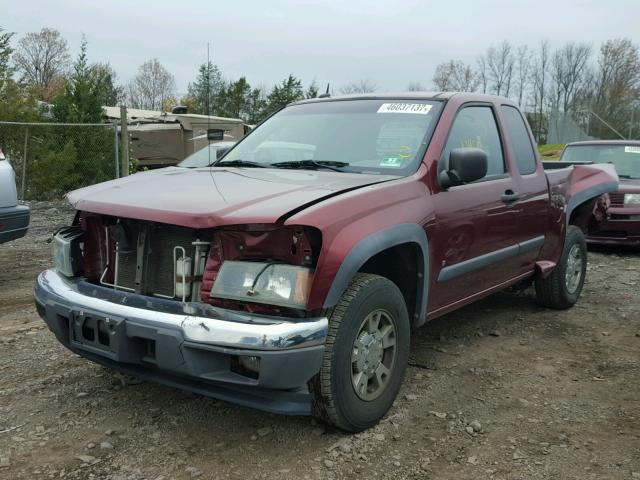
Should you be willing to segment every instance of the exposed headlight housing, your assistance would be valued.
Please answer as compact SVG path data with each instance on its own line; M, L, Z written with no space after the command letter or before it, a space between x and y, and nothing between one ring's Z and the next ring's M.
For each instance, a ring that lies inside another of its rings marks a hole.
M307 302L313 275L312 270L304 267L286 264L265 262L225 261L221 267L210 295L213 298L229 299L274 305L295 308L305 308Z
M84 237L84 232L77 226L72 226L59 229L54 235L51 242L54 267L60 273L68 277L73 277L79 275L83 269L83 260L81 244Z
M624 205L640 205L640 194L625 194L624 197Z

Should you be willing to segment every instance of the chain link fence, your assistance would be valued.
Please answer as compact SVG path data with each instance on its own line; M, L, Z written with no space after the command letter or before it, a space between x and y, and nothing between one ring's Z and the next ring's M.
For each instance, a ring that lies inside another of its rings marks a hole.
M118 127L114 124L73 124L0 122L0 148L14 168L20 200L52 200L61 199L68 191L119 177L120 173L118 154Z

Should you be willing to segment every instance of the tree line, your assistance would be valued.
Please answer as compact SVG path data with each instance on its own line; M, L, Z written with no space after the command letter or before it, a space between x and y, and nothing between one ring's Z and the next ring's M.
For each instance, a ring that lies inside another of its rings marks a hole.
M271 88L251 85L245 75L235 80L226 78L218 66L211 62L205 62L197 68L185 94L178 97L174 75L155 58L142 63L132 81L121 84L110 63L88 61L88 43L83 39L79 56L72 62L66 40L55 29L45 28L38 32L31 32L14 42L14 34L0 29L0 119L25 119L39 115L31 106L39 102L54 105L52 115L57 121L98 122L101 117L100 106L124 104L133 108L168 111L175 105L186 105L189 112L239 118L249 123L257 123L274 111L293 101L317 96L319 88L315 81L305 87L300 79L291 74ZM578 118L595 118L588 126L590 136L612 138L622 135L640 135L640 128L636 128L640 115L640 58L639 47L628 38L607 40L596 49L589 43L571 41L553 50L548 41L541 41L537 46L514 45L506 41L488 47L472 65L455 59L437 65L431 82L415 81L408 84L407 90L474 91L495 94L513 99L526 111L538 142L545 142L549 117L559 112ZM342 94L376 92L378 86L367 78L342 86L338 91Z

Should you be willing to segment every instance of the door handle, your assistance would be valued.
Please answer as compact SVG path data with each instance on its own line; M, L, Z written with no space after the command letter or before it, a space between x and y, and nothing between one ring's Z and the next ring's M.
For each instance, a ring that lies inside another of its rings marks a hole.
M520 194L510 189L507 189L501 197L502 202L506 204L510 204L515 202L520 199Z

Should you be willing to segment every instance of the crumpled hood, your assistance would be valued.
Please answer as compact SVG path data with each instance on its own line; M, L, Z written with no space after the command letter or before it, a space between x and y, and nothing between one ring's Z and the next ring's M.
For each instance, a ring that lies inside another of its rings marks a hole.
M394 176L286 169L232 168L227 167L191 169L172 167L140 173L72 191L67 196L70 203L78 210L127 218L153 221L196 228L205 228L223 225L255 223L273 223L290 211L345 191L398 178Z

